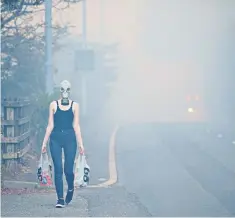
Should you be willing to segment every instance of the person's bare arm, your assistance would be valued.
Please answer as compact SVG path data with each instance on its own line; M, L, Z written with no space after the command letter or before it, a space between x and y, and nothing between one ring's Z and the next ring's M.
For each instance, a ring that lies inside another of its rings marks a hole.
M46 129L46 131L43 142L43 146L46 147L46 145L50 136L51 133L54 127L54 116L53 118L54 112L54 102L51 102L50 106L49 107L49 112L48 125Z
M74 117L73 126L76 136L77 141L81 150L83 151L84 149L82 137L81 132L79 117L79 107L78 103L74 103Z

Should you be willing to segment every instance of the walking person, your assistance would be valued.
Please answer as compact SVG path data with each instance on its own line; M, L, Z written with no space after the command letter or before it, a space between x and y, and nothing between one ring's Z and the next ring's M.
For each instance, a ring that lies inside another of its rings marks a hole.
M49 115L48 124L45 135L42 145L42 153L45 153L48 140L52 159L54 164L54 171L55 183L56 191L58 199L56 205L57 208L61 208L70 203L73 197L74 189L74 165L77 148L78 146L80 153L84 153L84 148L81 133L79 121L79 105L75 102L70 99L71 84L67 80L63 80L60 85L61 98L59 100L51 102L49 108ZM64 154L64 171L68 187L66 198L64 200L63 181L62 151L63 148Z

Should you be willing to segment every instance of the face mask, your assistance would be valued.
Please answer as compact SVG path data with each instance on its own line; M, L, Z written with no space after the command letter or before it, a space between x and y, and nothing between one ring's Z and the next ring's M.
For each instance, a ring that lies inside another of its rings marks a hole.
M69 105L69 99L71 86L69 82L66 80L65 80L61 82L61 85L60 90L62 99L61 102L62 105Z

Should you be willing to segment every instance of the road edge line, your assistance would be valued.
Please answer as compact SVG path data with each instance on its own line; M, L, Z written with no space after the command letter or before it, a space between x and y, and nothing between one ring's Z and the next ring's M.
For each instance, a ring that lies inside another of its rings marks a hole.
M112 133L109 144L109 179L106 181L102 183L95 185L90 185L86 186L89 188L93 188L106 187L112 185L116 183L118 178L117 174L116 159L116 154L115 150L116 146L116 135L119 129L119 126L117 125Z

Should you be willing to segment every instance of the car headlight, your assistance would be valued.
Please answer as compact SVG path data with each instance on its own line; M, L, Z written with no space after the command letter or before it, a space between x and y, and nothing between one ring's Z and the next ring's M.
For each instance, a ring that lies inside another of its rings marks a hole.
M188 108L188 112L191 113L195 112L196 111L192 108Z

